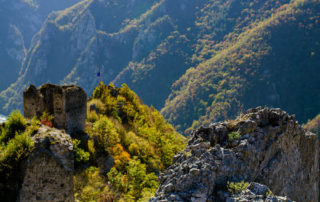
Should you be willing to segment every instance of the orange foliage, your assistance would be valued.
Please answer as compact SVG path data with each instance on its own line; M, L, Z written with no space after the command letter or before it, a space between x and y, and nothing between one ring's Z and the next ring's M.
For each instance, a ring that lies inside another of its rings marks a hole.
M51 128L53 127L52 121L51 121L47 119L43 119L42 121L41 119L41 124L45 125Z
M114 159L115 167L117 168L121 168L125 166L130 160L130 154L124 150L122 145L120 144L116 144L115 146L111 148L112 154Z

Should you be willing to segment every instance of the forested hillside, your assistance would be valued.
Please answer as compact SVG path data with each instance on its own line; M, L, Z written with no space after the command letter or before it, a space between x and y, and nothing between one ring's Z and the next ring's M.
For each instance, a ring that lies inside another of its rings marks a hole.
M281 7L272 15L264 20L253 23L240 34L233 33L223 42L216 45L217 50L210 59L191 69L174 84L173 92L170 96L162 112L170 121L183 130L192 125L191 129L203 124L207 124L218 120L227 119L248 108L260 105L265 105L273 107L280 107L297 115L298 120L304 122L318 113L320 106L318 101L320 97L319 91L320 87L318 66L320 65L319 49L320 41L319 35L320 31L319 21L320 5L318 1L295 1Z
M51 13L42 28L35 36L22 61L19 78L8 88L0 93L0 105L4 113L9 113L11 109L22 108L21 91L30 84L40 85L47 82L65 84L75 83L83 87L87 93L92 93L99 80L97 73L101 71L101 78L105 83L113 82L117 87L125 83L142 97L143 102L156 108L181 132L188 132L201 124L231 118L248 108L263 105L282 108L290 113L296 113L298 121L305 122L320 112L319 97L319 43L319 0L268 0L264 1L238 0L195 0L144 0L140 1L124 0L103 1L97 0L84 0L62 11Z
M126 201L135 201L140 200L145 201L153 195L158 185L157 175L170 165L171 165L173 156L184 149L186 142L185 138L181 135L169 124L165 120L157 110L143 104L138 96L125 85L118 89L112 85L106 86L102 83L95 89L88 103L88 121L92 124L88 124L86 131L89 136L89 140L81 139L74 139L73 143L76 147L76 167L78 171L75 177L75 182L76 198L82 201L97 201L101 197L109 199L114 199ZM110 166L112 161L113 163L112 169ZM108 183L104 182L108 179Z

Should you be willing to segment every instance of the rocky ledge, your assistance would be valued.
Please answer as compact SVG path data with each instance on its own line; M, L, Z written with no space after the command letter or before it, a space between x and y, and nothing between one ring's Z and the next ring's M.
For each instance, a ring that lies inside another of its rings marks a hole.
M257 108L248 110L246 114L242 115L235 120L226 121L212 124L208 127L201 127L192 133L186 149L174 157L173 164L160 177L160 185L154 197L150 201L247 201L290 201L285 197L277 197L252 191L257 190L253 187L260 183L269 187L273 194L286 196L295 201L318 201L318 178L319 166L318 162L319 146L317 136L304 130L295 119L295 115L291 115L279 109ZM250 183L249 187L239 193L230 193L228 184L242 181Z

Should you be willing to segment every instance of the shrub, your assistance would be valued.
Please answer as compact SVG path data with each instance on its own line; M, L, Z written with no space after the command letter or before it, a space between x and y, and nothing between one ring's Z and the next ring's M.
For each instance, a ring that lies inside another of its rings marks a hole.
M157 177L154 173L151 173L147 174L146 169L146 165L141 163L139 159L135 158L129 162L129 165L127 169L128 180L130 185L129 186L129 194L133 196L136 200L142 197L143 192L147 190L145 189L151 189L153 193L154 192L158 186Z
M135 143L131 143L133 144L130 144L129 148L129 152L131 155L138 156L140 155L139 146Z
M233 133L229 133L228 136L229 141L232 141L236 139L240 139L241 135L240 134L236 132L231 132Z
M100 174L99 168L94 167L90 167L79 173L74 176L74 189L76 201L101 201L100 198L113 198L113 194L106 183L105 184L105 180Z
M267 193L266 192L266 196L274 196L274 195L270 189L269 189Z
M73 150L75 157L76 162L81 163L81 162L85 162L89 161L90 155L90 153L85 151L85 150L79 147L80 143L81 143L80 140L76 139L74 139L72 140L74 149Z
M95 111L92 111L88 112L88 115L87 120L92 123L96 122L97 120L98 122L99 117Z
M121 144L117 144L111 148L111 153L114 159L114 165L117 169L121 169L121 170L125 168L130 159L130 154L124 150Z
M0 142L2 142L7 143L10 139L14 138L14 137L17 132L20 133L26 130L27 122L26 120L19 111L13 111L9 116L4 128L2 129L1 133Z
M0 172L1 172L5 171L7 176L11 175L12 171L13 172L14 168L18 168L20 160L26 158L29 154L32 148L33 144L33 142L29 133L25 132L19 133L17 131L15 137L9 140L7 144L2 145L0 156Z
M91 110L91 108L95 108L96 109L98 113L105 113L106 109L105 105L104 105L100 99L93 99L89 101L87 105L88 105L88 109Z
M139 159L135 158L130 160L129 164L127 168L127 174L120 173L116 168L112 168L108 175L109 182L119 191L126 193L125 196L127 199L131 199L136 202L138 199L143 197L152 196L158 186L157 177L153 172L148 174L146 169L146 165L142 163Z
M234 194L240 193L241 192L247 188L250 184L250 183L242 181L240 182L229 182L228 180L227 185L228 191Z
M39 128L40 121L35 117L33 117L30 123L30 126L28 127L28 131L30 134L32 136L38 132Z
M107 117L103 116L102 118L93 124L93 130L92 128L93 133L93 137L95 140L96 145L97 143L98 148L105 151L110 153L110 148L120 142L120 138L115 127L114 126L113 122L108 119Z

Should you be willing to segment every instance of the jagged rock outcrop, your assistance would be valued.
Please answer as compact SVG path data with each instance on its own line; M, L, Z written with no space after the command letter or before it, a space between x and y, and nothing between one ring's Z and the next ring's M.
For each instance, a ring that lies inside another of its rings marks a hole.
M73 134L80 131L84 131L85 122L86 118L87 96L85 92L81 87L74 85L66 85L62 86L50 84L45 84L40 87L39 91L34 85L30 85L30 87L24 91L23 95L24 103L24 116L30 119L35 116L39 118L45 112L46 112L53 116L53 121L52 119L53 126L59 129L66 129L69 134Z
M257 182L268 186L274 194L279 195L286 196L295 201L318 201L319 160L319 145L317 136L304 130L297 122L294 117L279 109L257 108L249 110L246 114L239 117L235 120L215 123L206 128L202 127L192 133L192 134L185 151L178 154L174 157L173 165L168 168L167 171L160 175L160 185L155 196L151 201L159 201L163 200L174 201L224 201L229 197L224 194L226 190L227 182L237 182L241 181L250 182Z
M73 184L74 158L73 160L73 146L71 136L59 130L47 127L42 125L39 129L38 133L32 137L35 143L33 151L28 158L26 164L24 178L18 201L74 201Z

